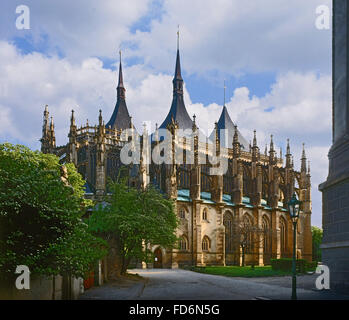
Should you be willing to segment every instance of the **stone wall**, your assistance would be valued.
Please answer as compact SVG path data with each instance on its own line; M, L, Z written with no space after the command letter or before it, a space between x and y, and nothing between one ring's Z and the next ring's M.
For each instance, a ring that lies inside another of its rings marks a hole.
M332 289L343 292L349 292L349 179L347 180L333 185L323 190L323 221L324 235L322 247L322 259L325 265L329 266L330 272L330 285Z
M56 300L69 299L76 300L83 291L83 282L81 278L77 279L76 278L64 279L60 275L55 277L31 277L30 282L30 289L26 290L27 289L18 290L15 286L15 280L9 284L9 282L0 284L0 300Z
M349 63L348 59L349 47L348 33L349 29L349 7L346 0L333 0L333 39L332 43L333 47L333 79L332 83L333 89L333 102L332 106L333 118L333 143L328 155L329 159L329 173L326 181L318 187L323 194L322 198L323 206L323 227L322 262L329 267L330 273L330 289L332 289L344 292L349 292L349 180L349 98L348 94L349 86Z

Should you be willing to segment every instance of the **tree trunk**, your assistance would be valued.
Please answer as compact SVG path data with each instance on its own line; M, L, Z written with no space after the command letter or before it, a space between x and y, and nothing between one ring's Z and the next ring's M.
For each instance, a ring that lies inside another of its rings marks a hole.
M125 275L127 271L127 269L130 263L131 259L129 256L128 258L124 259L123 266L122 265L121 275Z
M107 258L107 270L108 274L107 276L108 280L114 280L120 277L122 270L122 258L120 254L120 249L119 242L117 237L114 237L108 241L109 245L109 250Z

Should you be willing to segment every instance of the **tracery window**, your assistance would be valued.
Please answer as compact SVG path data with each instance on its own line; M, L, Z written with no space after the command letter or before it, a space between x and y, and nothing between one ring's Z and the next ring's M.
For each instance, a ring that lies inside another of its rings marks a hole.
M211 183L210 176L210 169L208 165L201 165L201 190L205 192L210 192L211 190L211 186L210 181Z
M286 241L287 231L286 222L284 218L282 217L280 217L279 225L280 233L280 248L281 254L284 254L286 251Z
M179 210L179 216L181 219L185 219L186 215L185 217L185 210L182 206Z
M209 251L210 247L210 241L208 237L206 236L205 236L202 241L202 251Z
M188 242L185 236L182 236L179 241L179 249L183 251L189 250L188 249Z
M252 224L251 220L249 217L247 213L244 216L243 221L243 225L242 229L243 235L245 239L246 253L251 253L253 250L253 243Z
M266 253L270 253L271 245L270 225L268 219L265 215L262 220L263 238L263 252Z
M208 219L208 212L206 208L203 210L202 216L202 220L203 220L207 221Z
M231 213L229 212L228 212L224 214L224 216L223 223L225 227L225 252L228 253L232 253L233 251L233 217Z

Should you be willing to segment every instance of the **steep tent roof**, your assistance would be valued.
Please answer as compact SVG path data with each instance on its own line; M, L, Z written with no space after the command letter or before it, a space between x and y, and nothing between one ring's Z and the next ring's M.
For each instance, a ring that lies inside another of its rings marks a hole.
M227 147L231 148L232 146L233 139L234 133L235 132L234 127L235 125L231 119L227 109L226 106L224 106L218 122L218 133L221 143L221 145ZM248 150L249 143L247 141L241 134L239 130L238 131L238 138L242 148L245 150ZM225 136L221 137L221 132L219 131L224 129L228 130L227 131L227 144L225 141ZM210 140L213 141L215 140L215 131L214 129L210 136Z
M125 94L126 89L124 88L123 79L121 59L120 58L119 73L119 78L117 90L117 101L112 115L110 119L106 125L106 128L110 128L114 129L123 130L131 127L131 117L130 117L126 103Z
M173 98L171 107L169 112L163 123L161 124L160 128L166 128L168 124L172 122L172 119L178 123L180 129L192 129L193 122L188 113L185 106L183 96L183 80L181 75L181 71L179 50L177 48L177 57L176 62L175 73L173 81Z

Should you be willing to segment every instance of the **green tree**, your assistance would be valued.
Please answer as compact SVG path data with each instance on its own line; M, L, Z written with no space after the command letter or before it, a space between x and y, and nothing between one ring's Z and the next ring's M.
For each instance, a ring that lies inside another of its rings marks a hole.
M110 184L111 195L107 196L104 203L99 205L89 220L89 226L92 231L106 239L109 245L108 262L108 278L113 279L125 274L132 258L144 261L147 261L151 255L149 248L152 245L160 245L167 248L173 247L177 239L175 233L177 226L177 219L174 210L174 202L163 197L164 196L151 186L143 190L129 187L125 179Z
M90 269L92 265L106 253L105 247L106 243L88 231L88 226L81 219L86 207L89 203L85 201L83 187L84 181L73 164L68 164L63 168L59 163L59 159L55 155L43 154L37 151L33 151L23 146L5 143L0 145L0 274L8 278L13 275L17 265L27 265L33 274L44 275L63 275L82 276Z
M322 242L323 232L323 230L322 229L315 226L313 226L311 227L312 235L312 253L313 251L312 257L313 255L312 260L315 261L321 261L321 250L320 246Z

